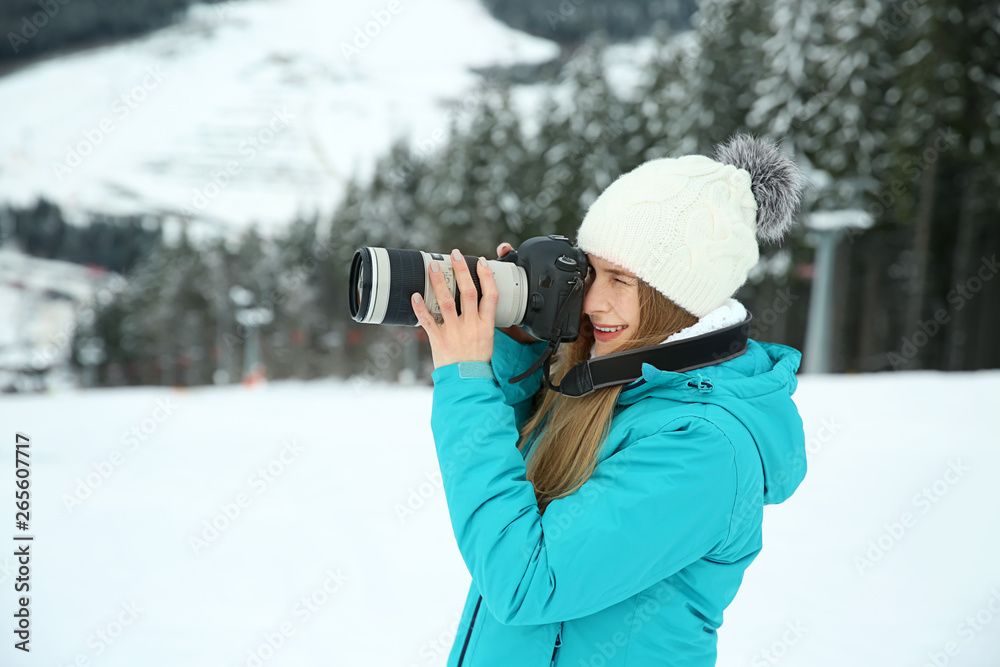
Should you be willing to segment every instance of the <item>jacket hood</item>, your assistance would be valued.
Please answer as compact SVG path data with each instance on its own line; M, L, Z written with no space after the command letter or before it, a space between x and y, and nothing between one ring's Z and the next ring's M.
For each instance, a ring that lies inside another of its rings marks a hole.
M803 424L796 405L791 397L797 387L797 372L802 354L791 346L748 340L746 352L738 357L683 373L661 370L648 363L642 363L642 377L624 388L619 398L619 404L628 405L650 395L690 403L709 403L723 408L744 424L753 437L762 463L765 486L763 504L778 504L790 497L806 475L806 456Z

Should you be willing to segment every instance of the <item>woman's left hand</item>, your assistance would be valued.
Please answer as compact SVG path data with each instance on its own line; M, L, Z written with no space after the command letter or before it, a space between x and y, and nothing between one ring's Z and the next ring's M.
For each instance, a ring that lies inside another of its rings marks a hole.
M442 272L432 270L438 263L432 260L429 271L430 281L444 320L439 326L418 293L411 294L411 305L419 323L426 331L430 344L435 369L457 362L470 361L490 362L492 358L495 318L499 297L493 273L482 256L476 265L483 297L477 305L477 291L464 257L455 248L451 255L456 282L461 295L462 314L458 315L455 301L446 284Z

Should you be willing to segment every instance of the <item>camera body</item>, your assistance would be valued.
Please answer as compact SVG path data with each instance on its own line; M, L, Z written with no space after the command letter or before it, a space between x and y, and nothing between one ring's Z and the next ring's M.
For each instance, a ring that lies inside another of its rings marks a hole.
M582 315L584 291L580 289L574 294L573 290L577 277L582 284L586 279L589 268L586 253L571 244L566 236L554 235L532 237L497 261L514 263L524 269L528 283L527 303L522 321L517 324L536 339L555 341L555 333L559 330L558 340L565 342L575 341L578 337ZM565 306L564 321L557 321Z
M553 234L529 238L501 259L487 261L495 277L499 295L496 319L496 327L519 326L535 338L552 342L573 341L578 339L583 306L584 284L589 268L586 253L571 244L566 236ZM455 280L450 255L411 250L364 246L356 250L352 262L349 283L349 304L352 317L356 322L419 326L408 297L414 292L420 292L429 311L441 322L440 309L428 276L430 261L438 261L446 284L456 302L460 305L460 291ZM475 265L477 256L464 256L478 294L477 303L482 294Z

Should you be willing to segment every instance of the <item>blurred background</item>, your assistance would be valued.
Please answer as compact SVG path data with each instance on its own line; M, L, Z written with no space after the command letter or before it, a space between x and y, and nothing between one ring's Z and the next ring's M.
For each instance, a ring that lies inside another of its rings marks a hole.
M364 245L495 256L496 245L554 232L572 238L588 206L617 176L654 157L706 154L738 130L776 138L808 176L800 223L782 246L765 246L748 283L735 295L755 316L752 338L790 345L804 352L798 401L811 442L810 475L788 507L770 508L764 550L732 608L736 621L720 630L720 664L999 665L1000 653L1000 615L1000 573L992 563L1000 543L1000 504L988 491L999 440L987 417L1000 397L1000 223L1000 3L965 0L616 0L224 0L5 0L0 6L0 378L2 424L37 438L39 538L56 545L39 554L39 649L52 664L246 664L444 664L469 580L451 534L429 429L431 353L422 329L355 324L346 303L352 253ZM349 577L318 627L269 643L301 596L315 595L340 566ZM958 455L976 464L941 505L916 496L944 479ZM151 609L112 642L92 638L121 622L118 608L134 598ZM929 513L901 540L892 529L905 511L921 517ZM781 624L804 620L811 629L801 641ZM959 624L978 615L980 628L967 640ZM862 574L883 556L899 566ZM3 462L3 485L13 481L13 464ZM0 579L13 604L6 568Z
M799 228L782 247L762 247L762 261L737 297L759 316L756 337L797 346L810 364L835 372L932 369L969 370L1000 366L998 266L997 183L1000 129L996 3L885 2L880 0L737 2L433 2L412 12L405 2L329 6L301 1L198 3L174 0L122 3L76 0L69 3L5 2L0 15L9 44L0 51L0 96L5 122L0 138L0 299L7 316L0 334L0 388L34 392L50 386L191 385L235 383L257 371L272 379L364 375L393 380L428 376L430 353L419 331L357 325L348 316L346 283L352 253L363 244L495 256L496 244L554 232L573 237L587 206L615 177L654 157L704 153L739 130L778 138L807 171L809 186ZM813 296L828 314L813 348L806 344ZM768 323L760 314L777 303L792 306ZM379 368L367 362L396 347Z

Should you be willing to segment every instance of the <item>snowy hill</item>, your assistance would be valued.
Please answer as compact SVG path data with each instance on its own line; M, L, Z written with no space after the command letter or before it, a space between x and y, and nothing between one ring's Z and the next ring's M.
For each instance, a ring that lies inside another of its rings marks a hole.
M143 38L44 61L0 79L0 108L4 109L5 132L0 133L0 201L25 205L43 194L69 211L192 213L208 221L240 227L253 222L282 226L298 214L332 211L353 172L365 176L394 139L407 133L414 142L438 143L448 127L449 104L471 104L481 93L469 67L548 60L559 51L554 43L514 31L491 17L476 0L428 0L412 7L410 1L367 0L349 3L318 0L250 0L193 7L185 21Z
M451 531L430 429L431 389L324 381L178 391L158 388L116 389L0 398L0 410L11 454L16 430L32 436L32 654L13 651L9 637L0 650L0 665L93 665L105 667L365 666L444 666L470 579ZM1000 372L802 376L796 393L810 452L807 478L788 502L765 509L764 549L749 570L719 633L719 666L862 667L996 667L1000 653L1000 508L995 479L1000 457L991 409L1000 393ZM14 613L10 541L0 560L3 611ZM0 458L0 480L11 490L13 455Z

